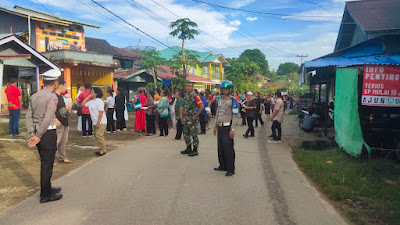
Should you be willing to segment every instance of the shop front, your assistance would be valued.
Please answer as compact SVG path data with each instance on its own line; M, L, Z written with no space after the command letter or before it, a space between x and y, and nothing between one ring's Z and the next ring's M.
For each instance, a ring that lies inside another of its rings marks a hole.
M59 67L51 61L22 41L15 35L8 34L6 35L0 36L0 82L1 90L0 94L1 104L1 108L6 109L7 103L7 99L4 91L8 84L11 78L16 78L18 81L18 87L20 88L22 96L22 106L26 108L31 95L39 90L40 90L40 74L51 69L58 69Z
M54 51L43 53L46 56L59 65L63 70L62 77L65 81L67 86L67 90L71 95L72 99L76 98L78 84L83 88L86 83L90 83L94 87L99 87L103 92L104 96L106 96L106 91L110 88L114 88L114 79L113 81L115 67L113 63L113 57L109 55L77 51L63 50L58 51Z

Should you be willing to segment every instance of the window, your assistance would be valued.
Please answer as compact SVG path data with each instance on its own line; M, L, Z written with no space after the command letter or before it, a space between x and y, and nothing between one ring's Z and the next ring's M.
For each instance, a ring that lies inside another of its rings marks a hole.
M218 79L220 76L220 68L219 67L215 67L215 75Z
M192 74L196 75L196 67L194 65L192 68Z
M203 70L204 75L209 75L209 68L208 67L204 67Z

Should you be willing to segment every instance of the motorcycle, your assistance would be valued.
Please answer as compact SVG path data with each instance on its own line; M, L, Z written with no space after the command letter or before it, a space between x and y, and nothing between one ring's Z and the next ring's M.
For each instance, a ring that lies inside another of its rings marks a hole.
M306 132L310 132L311 131L316 127L325 127L325 123L327 123L328 127L332 127L334 122L334 110L333 108L329 108L328 116L328 120L326 122L325 119L325 113L324 107L309 107L309 109L305 108L304 106L300 106L298 109L299 127Z

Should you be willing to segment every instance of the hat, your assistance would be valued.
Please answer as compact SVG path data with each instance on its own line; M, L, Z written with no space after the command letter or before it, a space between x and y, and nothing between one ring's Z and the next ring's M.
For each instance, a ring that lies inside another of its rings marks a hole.
M249 91L248 93L247 91L247 95L253 95L253 93Z
M60 69L51 69L47 71L42 74L43 76L43 80L57 80L61 74L61 73Z

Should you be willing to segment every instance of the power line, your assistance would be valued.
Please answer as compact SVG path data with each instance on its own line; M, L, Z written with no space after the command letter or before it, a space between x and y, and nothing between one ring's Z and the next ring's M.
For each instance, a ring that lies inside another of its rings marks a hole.
M171 49L168 45L162 42L150 35L143 31L139 28L132 24L128 22L124 19L116 14L110 10L106 8L94 0L90 0L93 2L97 5L99 6L108 12L121 20L130 26L134 28L138 31L142 33L148 37L152 39L158 43L166 47L179 54L181 52L174 50L176 49Z
M39 4L47 11L53 16L54 16L51 11L40 2L38 1L40 0L34 0Z
M313 5L314 5L324 10L334 14L339 15L337 13L329 10L324 7L323 7L320 5L310 0L304 0L306 1Z
M121 20L130 26L134 28L138 31L142 33L148 37L152 39L158 43L168 48L169 48L169 46L162 42L152 36L141 30L137 27L128 22L124 19L119 16L106 8L97 2L93 0L90 0L94 3L102 8L108 12Z
M198 0L193 0L193 1L209 5L213 6L230 10L246 12L251 13L261 14L278 16L293 17L307 17L322 18L320 17L327 18L340 18L337 16L322 16L304 15L296 15L284 14L267 12L255 11L242 9L234 8L229 7L215 4Z
M265 43L257 39L257 37L256 37L246 30L242 29L244 30L243 31L241 29L239 26L234 26L234 25L229 23L227 20L225 14L224 16L223 14L225 23L229 26L229 25L234 27L238 29L238 31L240 31L244 32L242 33L237 33L241 36L251 41L253 41L248 37L252 37L255 40L262 44L279 52L282 53L292 56L294 56L297 54L287 52L287 51L282 50L271 45ZM206 8L202 7L200 3L197 3L204 11L218 19L216 16L211 13L211 11ZM213 6L211 7L213 7L222 14L222 12ZM246 36L244 35L248 35Z
M109 17L101 12L90 6L86 4L79 0L75 0L78 2L90 9L96 12L110 20L123 28L128 30L137 35L144 38L149 41L154 42L152 43L159 44L150 39L136 32L130 28L127 27L121 24L115 20Z
M181 17L172 11L165 7L159 3L153 0L150 0L154 3L166 10L177 17L181 19L183 18ZM191 40L196 43L202 47L209 50L209 51L214 52L216 51L214 51L208 47L206 47L200 43L195 40ZM203 31L200 29L199 29L199 30ZM152 12L154 13L153 10Z
M210 34L203 30L199 28L198 28L200 31L211 37L219 42L232 49L238 52L238 53L242 53L240 51L236 49L222 41ZM166 10L179 18L181 18L181 19L183 18L173 12L162 5L155 1L151 0L153 2Z

